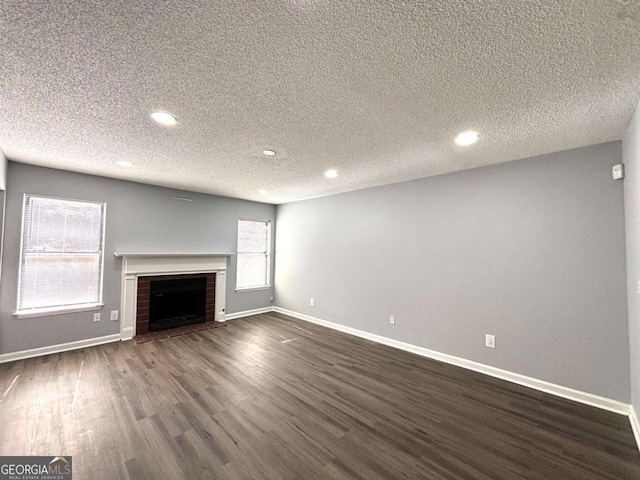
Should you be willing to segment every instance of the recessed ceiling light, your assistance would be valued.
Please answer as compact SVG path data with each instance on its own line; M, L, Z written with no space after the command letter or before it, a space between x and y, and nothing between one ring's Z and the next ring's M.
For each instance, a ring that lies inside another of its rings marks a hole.
M262 195L264 195L268 193L266 190L262 189L261 188L258 192Z
M175 126L177 122L176 118L172 115L166 112L156 111L151 114L151 118L160 125L169 127L171 126Z
M126 167L132 167L135 165L131 162L122 160L121 161L117 161L117 163L119 166Z
M338 172L336 170L332 169L328 170L323 174L328 178L335 178L338 176Z
M262 154L266 156L275 156L276 154L276 150L266 149L262 151Z
M462 146L466 146L470 145L474 143L478 140L478 132L470 130L460 133L455 139L455 144Z

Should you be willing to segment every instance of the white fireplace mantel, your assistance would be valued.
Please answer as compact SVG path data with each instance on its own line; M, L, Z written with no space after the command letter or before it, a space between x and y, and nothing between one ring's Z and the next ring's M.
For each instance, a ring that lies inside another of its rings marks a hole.
M121 305L121 340L129 340L135 336L137 301L137 279L141 276L216 273L215 308L214 320L220 322L225 321L226 286L226 279L227 259L232 253L209 253L187 254L163 253L114 253L116 257L122 258L122 282Z

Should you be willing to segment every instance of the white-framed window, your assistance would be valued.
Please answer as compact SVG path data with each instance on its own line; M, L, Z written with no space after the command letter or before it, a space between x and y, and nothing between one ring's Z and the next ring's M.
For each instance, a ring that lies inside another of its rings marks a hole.
M266 288L270 286L270 259L271 255L270 248L271 222L263 220L238 219L237 265L236 290L244 290Z
M106 203L54 198L25 194L24 198L17 316L35 316L98 307L102 302L103 252Z

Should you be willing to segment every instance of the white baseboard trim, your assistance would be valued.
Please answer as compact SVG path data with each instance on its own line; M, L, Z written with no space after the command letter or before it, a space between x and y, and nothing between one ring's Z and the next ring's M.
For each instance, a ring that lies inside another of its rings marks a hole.
M640 420L636 411L633 405L630 405L630 411L629 418L638 449L640 450Z
M0 363L10 362L29 358L74 350L122 340L120 333L110 335L82 340L49 346L3 354L0 354Z
M566 387L476 362L403 342L342 325L278 307L274 307L274 311L362 338L402 350L481 373L571 400L627 416L631 415L631 405L622 402Z
M249 316L260 314L273 312L275 307L269 306L270 307L265 307L249 310L238 312L227 314L225 316L225 320L232 320Z

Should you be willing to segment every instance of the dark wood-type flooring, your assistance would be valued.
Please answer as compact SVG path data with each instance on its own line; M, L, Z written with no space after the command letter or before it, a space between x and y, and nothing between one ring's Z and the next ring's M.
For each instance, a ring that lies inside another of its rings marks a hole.
M135 345L132 340L0 365L0 396L13 384L0 403L0 455L72 455L75 480L92 479L369 479L640 479L640 456L627 418L380 345L277 314L267 314L231 321L226 327Z

